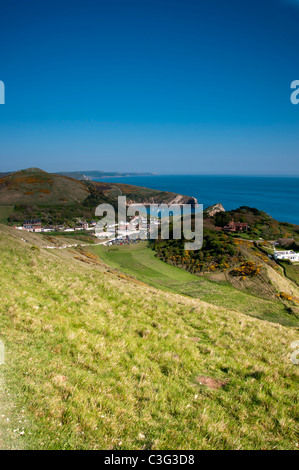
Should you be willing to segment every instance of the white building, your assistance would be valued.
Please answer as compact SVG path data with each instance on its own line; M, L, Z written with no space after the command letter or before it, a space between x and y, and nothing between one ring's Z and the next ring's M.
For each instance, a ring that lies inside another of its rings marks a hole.
M283 260L289 260L292 262L299 262L299 253L297 253L291 250L287 250L289 251L274 251L274 259Z
M96 234L97 238L106 238L106 240L109 236L109 232L100 231L102 232L97 231Z

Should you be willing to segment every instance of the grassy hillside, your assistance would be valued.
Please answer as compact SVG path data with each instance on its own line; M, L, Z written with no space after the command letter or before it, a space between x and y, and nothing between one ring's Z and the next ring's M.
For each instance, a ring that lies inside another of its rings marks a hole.
M182 268L187 271L215 282L229 284L234 288L264 299L274 301L277 305L277 295L280 301L285 300L285 310L289 312L288 316L293 315L295 320L298 321L299 315L299 295L298 282L296 282L296 273L297 267L293 266L285 270L274 261L273 256L269 257L268 255L273 255L273 243L260 239L256 240L244 239L245 234L241 233L232 234L217 230L208 229L204 226L203 245L201 250L185 251L185 240L164 240L158 239L151 242L158 258L171 265ZM291 241L284 238L283 241Z
M39 219L46 225L67 225L74 226L78 219L94 220L96 207L100 204L105 203L113 205L117 211L118 196L126 195L128 203L170 203L175 200L182 203L194 202L192 197L183 196L170 192L166 192L140 187L123 184L114 184L103 182L79 181L66 176L48 173L36 168L29 168L0 178L0 222L13 224L22 223L26 220ZM6 206L11 208L5 210Z
M260 237L269 240L275 240L279 238L284 238L291 237L298 241L299 241L299 226L284 222L277 221L264 212L258 209L245 206L243 206L237 209L225 212L218 212L212 218L205 214L205 223L206 227L215 230L216 227L223 227L232 219L236 222L247 222L249 226L248 231L242 233L242 237L250 239L256 239Z
M279 261L279 263L282 267L284 271L286 276L298 286L299 286L299 264L292 264L286 261Z
M2 447L80 449L295 449L298 441L296 422L298 418L298 369L290 362L291 344L298 336L296 329L258 320L238 312L147 286L107 266L90 253L81 249L49 251L42 248L42 238L30 233L26 244L12 229L0 227L1 264L0 269L2 301L0 307L0 337L6 347L6 366L0 366L6 383L7 412L0 415L0 440Z
M262 295L264 290L263 283L269 284L269 278L263 280L260 276L256 281L261 295L253 295L252 289L242 290L238 289L222 279L218 281L211 281L207 276L199 277L175 266L168 265L157 258L154 251L148 247L146 242L137 245L119 246L108 247L98 246L91 249L95 253L106 263L152 286L203 300L214 305L237 310L246 314L269 321L278 322L285 325L299 326L299 315L295 313L297 309L292 310L290 306L295 304L291 302L284 302L274 294L268 298ZM281 290L288 291L289 286L284 285ZM276 293L280 292L279 287Z
M0 179L0 201L2 205L14 205L23 204L38 205L69 204L83 201L87 197L89 192L84 183L72 179L65 176L61 176L47 173L35 168L14 173Z
M7 223L10 216L14 211L14 206L0 206L0 223Z

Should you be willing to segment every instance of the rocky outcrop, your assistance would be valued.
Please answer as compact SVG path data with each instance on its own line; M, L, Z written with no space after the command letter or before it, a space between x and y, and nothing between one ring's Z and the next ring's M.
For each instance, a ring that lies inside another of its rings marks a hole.
M221 203L218 203L211 206L206 209L205 209L204 213L209 216L212 217L216 214L220 212L225 212L225 210Z
M174 199L168 203L171 204L189 204L194 205L198 203L197 199L193 197L180 195L176 195Z
M167 204L168 206L173 205L184 205L189 204L193 206L198 203L196 198L193 197L180 195L172 193L164 192L158 192L160 193L144 200L143 203L146 206L152 204Z

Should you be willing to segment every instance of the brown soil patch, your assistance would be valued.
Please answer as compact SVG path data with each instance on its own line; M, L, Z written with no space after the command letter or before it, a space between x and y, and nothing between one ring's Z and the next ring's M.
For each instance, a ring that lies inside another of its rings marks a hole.
M204 385L214 390L222 388L228 383L228 380L224 380L214 379L210 377L206 376L200 376L196 378L196 380L200 385Z

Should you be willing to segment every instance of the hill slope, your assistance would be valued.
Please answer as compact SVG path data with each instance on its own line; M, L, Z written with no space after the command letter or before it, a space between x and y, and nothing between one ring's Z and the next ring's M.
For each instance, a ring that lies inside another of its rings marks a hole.
M0 227L1 266L0 271L2 302L0 306L0 333L6 347L6 367L1 366L15 411L5 423L5 439L19 439L24 448L89 449L294 449L298 440L296 429L298 390L298 369L290 362L291 344L296 338L296 330L258 320L237 312L152 288L114 271L83 249L50 252L41 247L42 237L28 233L28 243L23 242L20 234L7 227Z
M79 217L90 221L94 219L96 207L102 203L111 203L117 210L117 198L121 195L127 196L127 203L142 203L146 204L153 203L191 203L196 202L194 198L170 192L157 190L118 183L113 183L85 181L79 181L66 176L48 173L36 168L32 168L11 174L0 179L0 222L7 220L12 224L21 223L28 219L39 219L45 224L67 224L74 225ZM7 206L12 207L7 218Z
M155 256L155 252L148 247L146 242L137 245L119 246L108 247L100 246L91 247L90 250L110 265L148 284L162 289L200 299L215 305L238 311L261 319L280 323L287 326L299 326L299 311L297 302L284 300L276 295L282 291L291 296L299 296L299 288L269 266L265 266L262 273L253 281L231 283L224 276L219 279L219 275L214 279L208 276L198 276L178 267L165 263ZM272 269L271 273L267 274L266 269ZM269 284L270 275L273 282Z
M24 170L11 174L0 179L0 203L4 205L29 204L33 205L46 204L60 204L80 202L84 200L88 196L89 192L84 183L65 176L61 176L47 173L38 169L33 168Z

